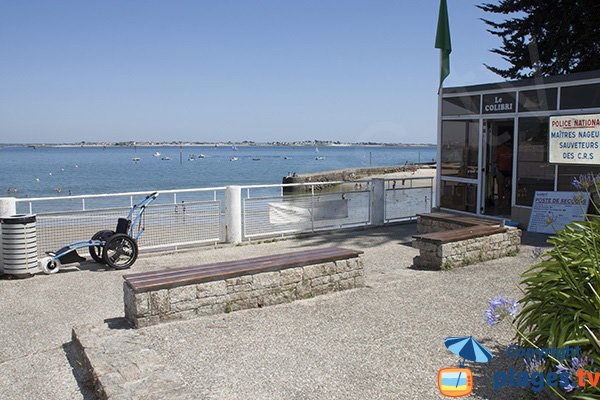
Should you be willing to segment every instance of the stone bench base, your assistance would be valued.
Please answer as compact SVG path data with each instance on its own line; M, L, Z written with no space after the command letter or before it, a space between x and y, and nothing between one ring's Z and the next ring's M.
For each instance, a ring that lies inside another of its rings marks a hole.
M448 269L503 257L516 255L519 251L521 239L521 231L516 228L509 228L506 232L454 242L444 243L429 241L425 241L417 239L413 241L412 246L420 250L420 255L413 258L413 262L414 266L435 269Z
M166 289L137 293L124 281L125 317L136 327L145 327L167 321L189 319L209 315L290 302L332 292L364 286L363 265L361 257L306 266L240 276L235 278L213 281Z

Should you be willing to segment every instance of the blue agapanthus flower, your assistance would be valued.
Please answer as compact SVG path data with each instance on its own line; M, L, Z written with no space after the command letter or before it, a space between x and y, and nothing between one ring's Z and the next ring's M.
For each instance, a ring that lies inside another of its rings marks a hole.
M535 356L529 359L523 359L523 361L525 365L525 370L530 374L537 372L543 372L545 369L546 360Z
M584 356L580 358L572 357L570 361L564 359L557 367L556 372L559 376L561 373L565 373L569 374L569 378L570 382L562 387L566 392L570 392L580 387L577 384L578 379L577 374L578 370L591 371L594 365L594 360L587 357L589 356ZM593 371L595 372L595 368Z
M505 318L509 316L514 318L518 311L518 304L516 301L507 299L506 297L498 296L489 301L490 308L484 312L484 319L490 326L494 326L500 322Z
M580 190L584 190L586 191L596 184L600 179L600 174L594 176L591 172L586 174L582 174L577 177L574 177L572 181L572 185L575 189Z

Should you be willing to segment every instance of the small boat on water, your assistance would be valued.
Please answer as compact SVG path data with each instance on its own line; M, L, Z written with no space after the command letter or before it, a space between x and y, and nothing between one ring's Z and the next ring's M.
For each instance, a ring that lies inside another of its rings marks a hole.
M292 158L291 157L285 156L283 158L284 160L288 160Z
M171 159L170 157L166 156L167 157L162 157L161 160L166 161L170 161Z
M230 161L238 161L238 157L232 157L231 156Z
M201 158L201 159L205 158L205 155L204 154L201 154L197 155L197 158Z
M160 157L161 155L161 153L157 151L157 153L156 151L153 155L153 157Z
M315 157L315 160L325 160L325 157L321 156L317 156L319 157Z
M142 159L139 157L134 157L133 156L132 161L137 162L138 162Z
M260 158L252 158L253 161L259 161L262 159Z

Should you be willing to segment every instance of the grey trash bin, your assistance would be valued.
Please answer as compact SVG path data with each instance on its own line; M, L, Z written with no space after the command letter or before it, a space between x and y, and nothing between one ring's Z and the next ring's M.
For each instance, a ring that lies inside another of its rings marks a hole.
M25 276L34 274L40 271L38 264L36 228L36 215L15 215L0 219L1 237L1 260L4 274Z

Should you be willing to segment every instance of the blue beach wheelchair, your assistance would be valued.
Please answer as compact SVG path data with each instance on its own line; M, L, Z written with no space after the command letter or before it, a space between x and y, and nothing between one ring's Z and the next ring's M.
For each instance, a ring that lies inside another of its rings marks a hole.
M145 220L144 215L147 206L158 197L158 192L153 192L147 196L139 203L133 206L126 218L119 218L115 230L101 230L94 234L90 240L77 241L69 244L54 252L47 252L48 257L42 258L39 262L41 270L47 274L57 273L62 265L84 261L86 260L77 253L77 249L87 248L91 257L95 261L116 269L127 269L135 263L138 253L137 241L144 231L145 227Z

